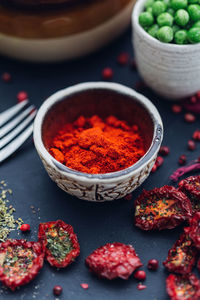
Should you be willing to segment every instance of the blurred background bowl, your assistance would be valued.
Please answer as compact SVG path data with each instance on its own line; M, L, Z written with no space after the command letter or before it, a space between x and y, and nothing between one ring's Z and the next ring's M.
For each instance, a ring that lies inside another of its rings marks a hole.
M200 44L179 45L163 43L149 35L140 25L138 19L140 14L144 9L145 0L138 0L134 7L132 16L133 38L133 42L134 52L139 73L140 73L147 85L160 95L172 100L181 99L194 94L200 89Z
M107 201L121 198L130 193L140 185L148 176L154 164L162 141L163 133L163 125L159 114L156 108L147 98L131 89L122 85L114 83L97 82L80 84L67 88L56 93L47 99L40 108L36 117L34 125L34 138L35 146L45 168L52 180L56 182L58 186L66 192L79 198L90 201ZM60 127L67 122L72 122L82 115L89 117L96 114L103 118L113 115L122 120L126 120L130 125L134 124L138 125L144 138L146 153L138 162L126 169L117 172L102 174L88 174L73 170L60 163L52 157L48 151L50 142L52 138Z

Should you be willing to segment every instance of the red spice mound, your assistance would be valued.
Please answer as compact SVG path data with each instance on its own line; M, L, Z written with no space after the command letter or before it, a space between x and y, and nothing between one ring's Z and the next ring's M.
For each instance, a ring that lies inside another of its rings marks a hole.
M200 249L200 212L198 212L190 219L189 220L189 227L185 227L184 229L185 233L189 235L189 236L192 240L195 246L199 251Z
M193 210L193 213L196 212L200 211L200 177L199 175L197 176L191 176L179 182L179 189L186 194L191 201Z
M75 260L75 259L80 253L80 248L76 234L75 234L71 225L67 224L61 220L49 222L39 224L38 239L42 246L45 252L45 257L50 264L50 265L58 268L62 268L66 267Z
M197 277L193 274L190 274L186 276L182 276L178 275L170 274L166 280L166 289L169 296L171 300L199 300L200 298L200 282Z
M194 245L188 234L183 233L170 250L169 250L167 259L166 260L163 264L168 270L169 272L173 272L181 274L189 274L194 266L196 261L197 254L197 250Z
M114 242L116 243L109 243L97 249L91 254L86 258L86 265L88 265L89 269L98 275L98 276L106 278L111 280L118 277L124 279L128 279L131 274L138 268L143 265L142 264L134 249L131 245L127 245L120 243Z
M143 138L140 134L137 126L130 126L124 121L119 120L113 116L109 116L105 121L97 116L95 115L90 118L86 118L82 116L78 118L75 122L66 124L57 134L52 140L49 152L60 162L72 169L87 173L96 174L100 174L118 171L129 167L137 162L145 153Z
M0 244L0 279L2 283L14 291L18 287L28 283L35 278L41 268L42 268L44 259L44 253L40 243L36 242L28 242L25 240L8 240Z
M144 230L151 230L156 229L160 230L165 229L171 229L175 227L190 217L192 213L192 209L190 201L185 194L175 188L171 186L162 186L164 187L154 189L149 191L144 190L140 196L136 199L135 204L135 225Z

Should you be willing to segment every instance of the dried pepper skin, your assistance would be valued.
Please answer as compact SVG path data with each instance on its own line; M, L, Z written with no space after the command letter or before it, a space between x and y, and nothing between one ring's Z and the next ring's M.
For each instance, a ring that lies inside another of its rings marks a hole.
M189 227L185 227L184 230L186 234L188 234L197 249L200 250L200 212L197 212L189 221Z
M24 285L28 283L36 277L43 265L44 259L44 252L42 247L40 243L36 242L29 242L25 240L8 240L0 244L0 280L4 285L8 287L13 291L18 287Z
M39 227L38 236L39 241L42 245L45 252L45 257L52 267L53 266L59 268L63 268L67 267L70 263L74 261L76 257L80 255L80 248L76 234L75 234L71 225L67 224L61 220L49 222L44 223L40 223Z
M166 280L166 289L169 296L171 300L199 300L200 298L200 280L193 274L186 275L184 276L172 274L170 274Z
M175 188L171 186L162 186L164 187L154 189L149 191L144 190L140 196L136 199L135 204L135 225L144 230L154 230L171 229L182 223L185 219L186 220L191 217L192 213L192 209L190 201L185 194Z
M180 274L187 274L191 272L195 264L197 255L197 250L193 244L193 243L188 234L183 233L170 250L169 250L167 259L166 260L163 264L167 269L170 272L174 272Z
M200 175L196 176L191 176L179 182L179 189L187 195L187 196L190 200L192 204L193 213L200 211Z
M142 264L134 249L131 245L127 245L120 243L114 242L116 243L108 243L105 245L100 247L91 253L86 259L86 264L92 272L96 273L99 277L103 277L111 280L117 278L128 279L131 274L138 268L143 265Z

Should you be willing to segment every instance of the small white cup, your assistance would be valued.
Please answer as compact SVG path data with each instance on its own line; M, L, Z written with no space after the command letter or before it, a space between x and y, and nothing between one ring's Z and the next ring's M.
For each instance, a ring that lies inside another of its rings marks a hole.
M156 92L161 95L172 100L176 100L190 96L200 90L200 44L179 45L163 43L149 35L140 25L138 20L141 12L143 11L146 0L138 0L133 10L132 16L133 36L133 42L135 57L139 72L146 83L150 87Z

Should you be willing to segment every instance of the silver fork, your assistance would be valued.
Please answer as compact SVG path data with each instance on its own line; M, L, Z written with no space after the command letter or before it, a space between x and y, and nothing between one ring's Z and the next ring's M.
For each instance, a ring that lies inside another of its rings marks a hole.
M34 105L29 105L28 99L22 102L1 113L0 114L0 163L2 162L15 152L28 138L32 134L33 130L33 121L36 114L36 110Z

